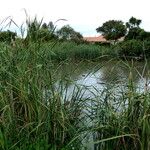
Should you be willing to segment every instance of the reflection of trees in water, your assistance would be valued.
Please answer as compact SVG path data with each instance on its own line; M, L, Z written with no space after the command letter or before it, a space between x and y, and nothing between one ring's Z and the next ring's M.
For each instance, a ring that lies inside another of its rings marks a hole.
M120 81L120 79L122 80L125 76L125 75L122 68L116 63L112 63L112 62L106 65L100 70L101 72L101 77L100 81L101 80L105 83L116 83Z
M95 65L95 63L85 62L69 62L71 63L66 63L60 66L59 69L58 71L57 69L56 75L57 79L64 78L66 77L71 79L72 80L77 80L84 76L85 74L85 76L90 73Z
M70 62L72 63L67 62L62 64L58 64L54 66L54 68L53 75L56 80L67 81L71 81L70 83L68 82L68 84L72 84L72 81L74 81L80 80L86 78L87 75L90 74L89 75L93 74L92 78L95 74L95 77L97 81L98 84L104 83L107 85L105 86L113 85L117 85L119 86L123 84L128 84L129 74L131 78L131 74L132 74L132 78L135 86L139 84L140 81L141 83L141 76L144 78L148 78L148 71L150 68L149 64L145 67L144 67L145 63L143 62L135 62L132 64L131 62L125 63L127 62L117 61L112 61L108 62L106 61L102 61L100 62ZM145 71L143 71L144 69L145 68Z
M122 62L117 61L119 62L111 62L107 64L100 70L101 76L101 78L99 80L105 83L115 84L122 83L122 82L127 83L129 79L129 75L131 79L132 78L133 81L135 85L137 85L141 77L146 78L148 75L149 66L145 67L145 71L143 71L144 67L144 63L142 62L136 62L132 64L131 63L130 61L129 64L126 64Z

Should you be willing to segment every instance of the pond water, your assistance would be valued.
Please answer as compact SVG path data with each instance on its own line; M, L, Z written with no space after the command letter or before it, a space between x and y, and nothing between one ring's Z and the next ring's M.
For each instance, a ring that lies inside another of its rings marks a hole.
M121 94L119 93L123 92L123 94L132 80L132 82L133 86L134 85L137 92L144 92L150 88L149 84L150 78L150 66L147 62L115 61L109 60L111 61L108 61L90 62L91 61L64 63L60 65L56 65L54 74L53 74L56 79L56 81L60 80L65 82L66 80L69 85L68 89L67 98L74 90L74 86L76 85L83 88L83 97L88 98L86 97L90 98L98 96L98 100L101 100L100 98L102 93L103 93L104 98L106 92L102 92L106 90L106 91L110 90L111 94L114 93L113 97L114 96L119 98ZM83 144L88 150L95 150L95 145L91 143L96 140L98 139L94 139L96 132L94 133L89 133ZM121 109L122 111L128 102L128 101L121 102L126 104L122 105L116 101L111 101L113 99L110 99L110 103L113 107L114 111L120 112ZM96 109L96 112L94 106L100 102L87 101L88 105L90 105L89 109L86 108L83 112L83 117L85 112L85 114L93 113L93 109L97 114L100 109ZM87 126L88 126L92 125L93 121L92 119L87 117L88 118L84 118ZM102 101L100 107L105 108L105 103L103 106L104 99L102 98Z
M70 81L70 89L69 87L70 93L73 89L73 85L76 85L87 88L88 86L88 90L95 92L101 91L105 89L115 89L115 91L120 90L125 90L125 89L131 80L134 82L132 82L138 92L142 92L150 87L149 81L150 73L150 64L146 62L116 61L109 60L111 61L89 62L91 61L65 63L61 65L59 65L59 67L55 73L55 78ZM91 92L87 91L85 93L86 96L90 95Z

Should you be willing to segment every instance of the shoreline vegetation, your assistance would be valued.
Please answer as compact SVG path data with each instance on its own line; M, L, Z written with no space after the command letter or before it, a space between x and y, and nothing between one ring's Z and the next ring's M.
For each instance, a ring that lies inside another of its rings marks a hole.
M130 60L144 60L150 58L150 32L145 31L144 29L140 28L141 20L131 17L128 22L124 23L122 21L114 20L110 20L106 22L95 30L100 33L103 40L94 42L95 41L90 41L86 40L87 38L82 36L79 32L75 31L70 25L65 25L59 29L55 28L57 27L55 23L61 21L67 21L64 19L59 19L54 23L50 21L49 23L43 23L43 20L38 21L36 17L32 20L26 13L27 17L26 22L26 27L21 26L20 29L12 19L7 25L11 24L15 24L18 29L21 35L19 37L16 33L9 30L5 31L0 31L0 44L6 44L15 47L18 43L23 49L27 49L32 45L38 45L42 49L49 52L52 60L63 61L69 59L78 60L82 59L93 60L104 57L110 59L112 58ZM7 19L4 21L3 22L7 21ZM8 28L7 26L4 28Z
M145 68L142 69L144 73L149 55L150 42L147 40L141 40L135 39L124 41L120 43L109 46L103 46L80 41L81 35L69 27L71 41L64 34L64 28L59 33L63 39L59 39L53 34L55 30L55 26L51 24L42 24L35 18L33 22L27 21L27 37L23 39L19 38L13 39L16 35L11 31L1 32L0 39L1 39L0 46L0 149L5 150L84 150L88 149L99 150L150 150L150 94L147 89L147 84L145 92L137 93L134 85L132 72L133 68L132 63L128 65L128 61L121 61L129 68L129 73L128 82L125 87L126 90L118 93L111 87L102 90L94 89L99 93L95 95L88 87L81 87L77 85L67 77L56 80L55 77L56 69L58 72L60 63L69 63L69 61L81 61L85 60L92 61L97 61L108 58L108 62L112 58L120 59L122 57L126 60L128 55L132 58L141 57L145 62ZM74 85L74 89L68 98L69 87L70 83ZM93 96L91 97L83 97L87 89ZM149 78L149 71L146 76Z

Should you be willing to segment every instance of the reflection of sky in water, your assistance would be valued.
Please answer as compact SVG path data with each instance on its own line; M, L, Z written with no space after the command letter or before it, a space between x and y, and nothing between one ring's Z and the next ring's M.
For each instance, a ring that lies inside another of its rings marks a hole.
M117 92L120 91L124 90L124 85L126 84L125 79L126 78L122 78L124 81L121 82L120 79L118 81L109 83L107 81L103 80L102 72L99 69L97 72L88 74L87 72L87 74L83 74L78 77L78 78L74 83L81 87L83 89L84 95L83 97L87 98L88 97L93 97L97 95L97 96L101 94L104 90L111 90L118 95ZM70 93L73 91L74 87L73 85L70 85L69 92L70 90L69 94Z
M128 103L128 101L122 101L122 104L118 103L119 100L120 102L120 96L121 98L123 94L125 96L126 92L128 93L129 76L129 69L121 66L117 66L113 68L114 64L108 65L94 71L92 67L88 69L88 65L87 63L87 67L83 68L82 67L80 72L80 65L78 69L79 70L73 70L73 74L67 72L68 75L69 73L69 79L73 81L70 83L66 94L64 91L64 97L67 97L67 100L71 100L73 92L75 94L77 90L76 85L82 89L80 95L82 95L82 98L97 98L97 100L102 100L102 104L104 101L103 97L107 96L105 91L104 94L102 94L104 90L111 93L110 98L107 99L109 103L109 106L113 106L116 111L119 112L120 110L124 110L124 109ZM136 91L140 93L145 91L145 84L149 82L150 81L148 78L146 81L147 75L140 76L137 72L137 71L133 69L132 76L133 84L136 88ZM142 74L142 65L140 62L138 68L139 69L139 73ZM89 100L87 103L91 106L95 103L94 102ZM93 145L89 145L89 149L93 149L92 148ZM113 97L115 97L114 101L113 102ZM150 89L150 83L149 85L148 89L149 87ZM70 68L73 69L73 68L74 67ZM147 74L147 72L144 73ZM87 110L82 110L85 111ZM93 137L88 137L91 138Z
M83 88L85 87L89 89L84 93L85 95L85 97L93 97L92 94L93 96L92 92L94 92L96 95L97 93L97 91L93 89L102 90L104 88L103 85L98 83L98 78L100 77L100 73L96 73L94 74L84 74L79 77L79 80L76 81L76 85L77 84L83 87Z
M68 77L68 78L71 82L68 84L69 86L67 93L67 95L72 95L70 94L74 91L74 87L77 85L81 88L83 93L84 93L84 97L93 97L93 92L96 96L96 94L100 94L103 90L110 89L117 95L118 95L122 92L127 90L127 86L129 82L129 76L130 72L129 71L129 67L123 63L113 62L108 63L106 62L94 63L82 62L78 64L69 64L62 66L62 67L58 73L58 79L60 79L60 77ZM143 69L144 63L140 62L136 62L133 68L131 69L132 73L133 82L137 92L144 92L144 89L146 81L147 73L149 69L147 68L147 72L146 69L144 75L143 73ZM97 66L97 67L94 66L98 65ZM143 74L142 76L140 75Z
M94 86L95 87L99 87L100 88L101 87L98 80L101 78L101 72L97 72L93 74L84 74L79 77L79 81L78 79L76 83L82 85L88 86L89 87Z
M136 86L137 92L143 92L150 91L150 79L140 78L138 81Z

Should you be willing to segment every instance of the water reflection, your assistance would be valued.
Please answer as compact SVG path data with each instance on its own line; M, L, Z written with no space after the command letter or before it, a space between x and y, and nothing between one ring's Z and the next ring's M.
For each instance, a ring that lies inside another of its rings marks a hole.
M55 77L58 79L70 81L68 84L70 83L70 91L73 90L72 84L76 84L82 86L94 91L95 89L99 91L100 91L107 88L108 89L112 88L117 90L117 92L120 88L121 92L127 84L128 86L129 80L132 80L134 85L137 89L137 91L144 91L144 88L147 82L148 85L149 79L149 72L150 68L149 64L145 64L145 62L134 62L112 61L102 61L100 62L81 62L77 63L77 62L68 63L61 65L57 71L55 73ZM86 92L86 96L90 95L90 91Z
M149 75L150 66L142 62L135 62L109 61L110 62L104 61L100 62L92 62L68 63L61 65L54 75L56 79L62 81L63 78L64 83L69 85L67 90L67 94L63 94L68 98L66 99L73 97L72 94L74 90L76 85L80 87L86 91L82 90L85 98L90 98L94 97L95 101L90 99L86 102L88 106L82 111L86 114L91 114L92 118L86 118L85 122L86 122L88 126L92 125L93 121L92 119L94 118L94 121L101 120L105 119L106 115L102 113L107 111L112 110L112 112L120 112L126 108L128 101L125 97L128 92L127 85L132 81L132 82L136 88L137 92L145 92L145 85L149 83ZM97 133L91 134L89 132L89 136L87 140L92 141L96 141L100 137L95 137ZM92 144L87 145L89 150L94 149L94 145ZM89 143L86 140L85 143ZM97 122L95 123L100 125Z

